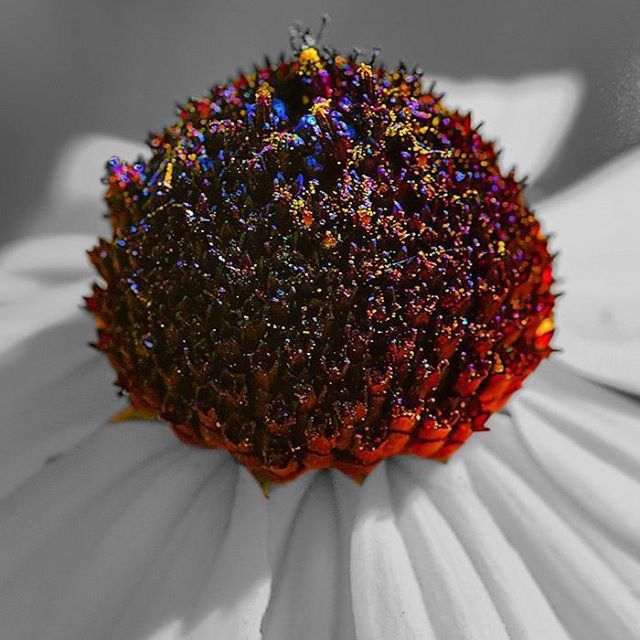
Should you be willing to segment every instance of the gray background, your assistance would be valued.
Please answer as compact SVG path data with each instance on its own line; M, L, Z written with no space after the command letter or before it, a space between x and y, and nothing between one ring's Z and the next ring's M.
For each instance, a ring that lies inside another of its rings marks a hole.
M640 2L635 0L594 2L561 0L440 0L270 1L157 0L122 2L3 0L0 24L0 78L2 90L0 212L4 240L17 234L42 193L43 182L51 173L51 164L62 145L77 134L89 132L108 133L139 140L171 121L175 100L203 93L212 83L224 81L240 67L248 69L266 53L273 56L288 48L288 25L298 18L315 31L324 12L332 15L323 42L340 49L382 47L382 60L393 65L400 59L431 72L462 78L491 75L506 78L532 72L568 69L580 74L587 86L579 117L563 149L540 182L543 190L549 193L575 180L610 157L640 141Z

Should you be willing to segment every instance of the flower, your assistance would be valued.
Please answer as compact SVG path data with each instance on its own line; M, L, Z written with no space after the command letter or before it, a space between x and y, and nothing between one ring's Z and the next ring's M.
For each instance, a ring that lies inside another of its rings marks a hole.
M226 449L263 481L288 481L311 469L334 467L361 481L382 459L402 452L445 460L475 431L479 431L549 352L553 329L552 260L538 222L526 205L514 173L501 173L494 147L472 127L470 115L446 109L437 93L423 91L421 73L377 66L308 46L292 57L243 76L181 106L179 122L150 139L151 158L127 164L114 157L108 162L107 201L113 233L110 240L102 239L89 255L102 279L86 302L98 325L97 348L107 355L134 411L167 420L179 438L189 444Z
M120 407L106 388L113 375L101 356L83 346L94 337L90 319L77 308L92 276L82 255L94 236L77 234L67 212L94 205L98 193L81 194L76 187L92 181L72 174L67 183L77 189L67 196L61 187L51 197L59 232L46 236L30 235L0 253L0 395L1 399L0 612L3 633L12 638L261 638L294 639L483 638L636 638L640 633L640 555L638 511L640 480L638 296L636 279L638 223L636 186L640 151L633 150L535 209L560 250L557 269L567 291L556 306L557 344L565 350L541 365L503 412L490 419L491 431L474 437L445 465L404 455L382 462L361 487L331 469L310 473L263 496L250 474L225 453L184 447L161 425L153 423L105 423ZM519 164L541 171L570 119L566 101L575 106L574 85L560 78L539 78L508 84L475 85L464 103L477 106L489 132L521 150ZM60 164L96 180L103 157L118 150L119 141L91 138L78 141Z

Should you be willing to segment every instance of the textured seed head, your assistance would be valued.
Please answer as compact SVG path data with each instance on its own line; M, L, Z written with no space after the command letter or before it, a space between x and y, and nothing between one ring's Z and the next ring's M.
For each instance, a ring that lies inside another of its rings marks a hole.
M128 164L114 158L108 162L107 201L114 237L101 241L89 254L101 277L86 305L97 318L98 348L108 356L134 408L165 418L183 442L227 450L262 480L286 481L311 468L335 467L357 479L366 476L382 458L401 453L445 459L486 422L548 354L553 328L552 259L536 218L523 201L521 186L512 174L501 174L494 149L472 126L470 116L447 109L436 94L424 90L419 73L388 69L306 46L291 58L237 79L183 105L176 124L150 139L151 160Z

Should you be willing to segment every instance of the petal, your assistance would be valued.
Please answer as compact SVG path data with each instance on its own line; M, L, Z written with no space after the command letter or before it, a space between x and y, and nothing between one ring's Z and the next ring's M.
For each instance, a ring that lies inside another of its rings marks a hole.
M515 164L519 176L528 176L530 184L535 182L549 166L572 126L580 104L584 88L580 77L569 72L528 76L516 80L480 79L469 81L459 81L448 78L438 79L436 89L445 92L445 105L465 111L471 111L477 124L484 121L483 134L496 141L498 148L504 149L499 160L503 171L508 171Z
M85 279L55 287L40 287L31 292L29 296L15 300L10 304L0 305L0 357L4 358L5 354L16 347L20 342L46 328L70 319L78 315L78 308L82 301L82 296L90 290Z
M79 279L88 279L91 273L85 250L95 244L95 239L88 235L74 234L28 237L0 249L0 315L6 328L0 329L0 344L5 334L9 334L9 344L13 339L14 329L9 328L9 323L19 327L21 321L16 318L16 312L9 307L10 303L21 301L34 302L39 296L52 288L67 284L77 285ZM48 319L53 309L43 315Z
M28 237L9 246L0 253L0 278L10 275L18 276L48 285L70 280L90 277L92 273L85 251L95 245L95 238L85 234L59 234L45 236Z
M640 477L640 432L638 425L640 418L640 408L637 402L620 394L577 376L560 363L554 362L556 355L550 361L544 362L523 388L510 407L514 412L533 408L545 421L554 425L558 431L578 442L600 458L634 477Z
M41 468L46 461L58 455L102 428L109 417L116 413L119 404L112 385L113 373L102 357L87 346L87 341L93 338L92 323L77 310L72 320L43 329L0 355L0 398L2 430L0 444L0 495L6 494Z
M148 150L145 145L106 135L88 134L72 139L61 151L55 163L55 170L47 193L39 209L33 213L28 230L36 230L40 233L88 232L92 233L107 232L109 227L100 219L105 209L103 204L104 186L101 181L105 173L105 164L110 157L117 156L132 163L139 157L148 155Z
M349 563L353 523L360 489L349 479L334 470L305 474L294 482L271 488L271 496L268 502L269 518L268 545L273 581L270 601L263 622L263 635L264 639L333 638L341 640L356 640L352 605Z
M294 483L294 491L275 491L269 504L270 524L270 537L280 530L280 561L274 572L274 588L263 626L263 637L267 640L295 640L305 637L321 640L329 640L339 636L337 611L341 597L338 575L344 566L344 561L339 555L339 536L335 494L329 472L314 474L307 482Z
M11 302L33 295L39 288L38 284L31 279L21 275L16 275L8 273L3 273L0 277L0 307L4 306Z
M370 640L397 638L423 640L436 637L427 613L421 588L413 568L394 513L385 465L381 465L364 483L351 538L351 584L356 633L358 638Z
M556 485L535 462L520 441L515 429L500 429L498 437L483 439L482 445L465 458L474 485L480 497L526 564L534 579L540 585L563 625L572 636L586 639L608 637L635 637L640 631L640 601L626 582L604 558L598 537L591 537L583 524L585 518L571 501L560 495ZM565 459L573 453L570 447L563 451Z
M155 500L156 488L171 492L165 482L169 480L175 464L184 453L174 448L163 453L155 451L148 441L131 442L131 429L124 438L124 430L110 432L111 439L100 438L90 445L79 448L75 455L63 456L4 501L0 508L0 530L3 542L3 574L5 578L0 599L4 629L10 629L14 638L59 635L55 637L100 637L105 624L98 601L83 599L83 590L89 598L98 591L104 598L104 612L118 605L119 593L126 598L127 592L108 574L101 582L101 569L107 575L113 567L119 570L125 588L129 561L135 565L137 558L120 559L117 549L109 542L111 530L115 532L115 541L128 538L121 531L118 523L130 521L136 510L140 525L146 519L153 527L158 523L153 517L159 507L144 502L145 498ZM95 566L94 560L103 543L116 556ZM111 453L107 470L99 462ZM132 446L135 456L125 455L126 445ZM141 552L140 541L131 539L136 551ZM134 536L146 527L139 526L128 533ZM187 479L183 476L177 483L181 489ZM57 618L56 624L45 632L46 626ZM87 575L91 576L91 589L86 586ZM144 463L130 466L135 459ZM98 471L94 480L94 466Z
M640 282L638 278L640 221L637 209L637 179L640 174L640 149L635 149L595 172L575 186L556 197L539 205L540 214L547 230L555 234L554 246L558 249L556 276L562 278L565 294L557 303L557 334L554 344L562 350L561 359L593 379L633 393L640 393Z
M215 564L201 593L195 616L195 626L186 637L192 640L207 640L212 637L235 638L242 640L258 640L261 636L260 627L270 595L271 577L267 554L267 514L264 496L255 480L246 469L240 468L233 462L234 470L238 477L229 521L222 543L216 553ZM211 452L205 451L203 455L211 455Z
M398 473L398 465L389 465L389 473L396 472L397 477L390 483L399 527L406 545L438 639L496 640L509 638L506 628L487 590L455 533L428 495L408 474Z
M25 239L7 247L0 254L0 285L4 285L7 294L0 302L0 402L2 409L2 437L0 449L0 495L6 494L40 468L45 461L59 454L96 430L119 406L111 387L112 372L103 358L88 348L87 343L95 338L92 320L78 309L84 293L88 292L86 257L83 250L91 241L88 236L63 235Z
M443 605L442 616L449 615L460 625L473 628L475 617L487 632L495 623L495 611L500 615L510 638L514 640L536 640L540 638L552 638L559 640L568 638L544 592L521 557L478 494L469 476L465 462L466 455L474 456L477 442L470 443L446 465L432 464L413 458L404 459L400 465L437 507L450 528L449 538L455 535L464 548L472 567L462 561L456 563L457 584L461 586L470 583L477 594L482 592L478 582L480 578L492 601L489 605L482 594L483 607L466 605L469 611L456 611L452 606L460 604L449 594L449 605ZM482 434L482 439L491 438L492 434ZM510 425L506 424L501 427L508 429Z
M219 633L225 638L259 639L260 625L269 595L270 577L266 549L266 504L257 484L222 452L203 451L183 446L165 429L131 426L108 430L47 466L43 471L0 504L0 534L4 583L0 593L3 627L14 638L130 638L144 632L145 637L208 638Z
M99 508L100 499L114 486L127 482L136 472L157 464L154 460L167 457L177 449L175 439L166 429L161 429L145 424L131 424L129 428L106 428L99 431L48 464L36 475L23 484L0 502L0 542L2 575L7 578L40 549L46 546L46 540L74 519L80 520L93 503Z
M640 435L636 426L640 423L640 409L636 403L611 391L566 373L562 367L547 365L511 404L516 426L510 441L505 438L500 444L502 455L513 459L515 450L529 452L523 463L519 463L519 470L530 484L579 532L627 584L636 595L640 596L640 542L638 538L637 505L640 501Z
M224 468L219 467L186 507L185 512L168 537L166 544L158 549L153 564L133 591L112 632L112 638L157 638L172 639L184 638L193 627L196 617L196 604L209 580L217 554L229 523L235 486L238 479L230 460L225 460Z

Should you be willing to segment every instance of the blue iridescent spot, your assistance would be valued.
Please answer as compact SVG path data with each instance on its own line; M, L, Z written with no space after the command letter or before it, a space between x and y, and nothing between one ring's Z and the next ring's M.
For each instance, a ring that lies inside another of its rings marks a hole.
M309 168L315 171L322 171L323 167L315 158L310 156L306 158L306 163Z

